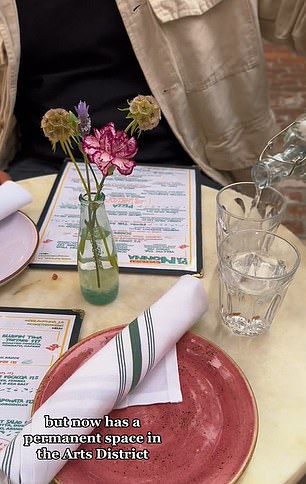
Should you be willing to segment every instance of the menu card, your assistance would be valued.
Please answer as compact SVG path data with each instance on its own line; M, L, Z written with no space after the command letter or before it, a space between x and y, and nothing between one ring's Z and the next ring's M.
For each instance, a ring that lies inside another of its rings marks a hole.
M119 267L122 271L171 272L177 274L201 274L202 270L201 205L200 201L201 193L197 169L186 167L166 167L137 165L132 175L124 176L116 172L107 178L104 188L106 208L114 235L118 254ZM67 162L62 172L58 177L48 199L38 225L40 229L40 243L31 267L60 269L76 267L79 220L79 195L83 190L79 177L72 162ZM85 164L80 162L79 166L85 177ZM98 175L97 167L93 167Z
M0 449L1 451L23 427L31 415L31 409L36 391L41 381L48 370L59 357L71 346L77 342L83 315L83 311L57 310L44 310L17 308L0 308Z

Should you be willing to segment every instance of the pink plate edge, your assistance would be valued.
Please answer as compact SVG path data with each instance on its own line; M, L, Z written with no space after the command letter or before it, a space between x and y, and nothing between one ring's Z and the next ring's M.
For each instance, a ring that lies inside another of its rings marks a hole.
M36 238L35 245L34 243L33 249L29 257L28 258L22 266L21 266L14 272L0 281L0 287L8 282L14 278L18 275L24 270L26 269L33 257L38 247L39 241L39 233L36 225L32 219L27 215L21 211L17 211L18 215L19 214L29 221L34 231Z
M245 384L253 407L254 423L254 428L252 441L250 445L250 448L245 458L236 474L232 480L227 483L229 484L235 484L243 474L248 466L256 447L259 431L259 415L258 408L255 396L251 386L247 378L242 370L236 362L221 347L198 334L190 331L188 331L189 334L205 341L210 345L223 354L237 370ZM36 392L33 402L31 412L31 417L34 413L37 405L37 401L49 376L56 367L62 363L60 362L78 347L92 339L96 338L105 333L112 331L116 332L121 330L127 325L116 325L118 326L111 327L92 333L74 345L68 350L53 364L45 375ZM58 478L54 477L50 484L67 484Z

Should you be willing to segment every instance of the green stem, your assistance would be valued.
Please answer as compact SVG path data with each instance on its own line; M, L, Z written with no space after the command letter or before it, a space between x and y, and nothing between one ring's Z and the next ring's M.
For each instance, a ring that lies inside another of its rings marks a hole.
M71 150L68 144L67 143L66 147L68 154L74 164L74 165L79 176L83 185L85 191L88 196L88 199L90 199L90 194L89 189L86 185L86 183L82 174L77 163Z
M129 129L133 127L135 121L133 118L133 122L132 120L125 129L125 132L128 133Z
M89 162L85 160L85 164L86 174L87 181L88 193L91 194L91 190L90 177L88 163Z
M91 242L92 246L96 269L97 285L99 289L100 287L100 279L99 266L100 268L99 261L99 255L98 253L96 240L94 234L94 220L97 222L96 215L96 213L98 206L96 203L93 207L89 201L88 210L88 215L89 219L88 226L91 238ZM94 219L92 217L92 209L94 212Z
M102 179L99 185L98 186L97 192L96 195L96 199L98 198L103 188L106 177L106 175L103 175Z
M96 192L98 189L99 183L96 175L93 169L91 164L88 159L87 155L82 148L81 138L79 136L79 145L78 143L79 150L82 154L86 169L86 174L88 185L88 193L91 194L90 176L89 171L90 170L95 182L96 188Z
M86 155L84 153L84 155L86 158L86 162L88 162L89 166L90 169L92 174L95 181L96 188L96 192L98 192L99 187L99 183L95 172L93 168L91 163L89 163Z
M78 247L78 251L82 256L85 249L86 241L89 233L90 239L96 270L97 285L100 289L99 258L98 250L94 234L94 225L92 216L91 211L93 210L97 211L97 207L92 207L89 202L88 209L88 223L85 218L85 223L86 227L84 237L82 234Z
M114 268L118 269L118 264L116 256L112 256L109 249L107 241L102 228L98 222L97 218L96 217L96 211L94 215L95 217L95 222L101 238L104 244L104 246L106 250L108 258L111 264Z
M84 238L82 237L79 244L79 250L82 255L84 251L86 239L87 239L88 231L90 231L91 238L93 241L93 232L95 225L97 228L100 236L104 244L105 249L109 260L111 264L114 268L118 269L118 264L116 256L111 255L106 238L104 234L104 230L103 229L98 222L96 214L98 206L97 203L93 210L93 218L90 218L90 222L86 226L86 232ZM95 249L93 245L93 254L95 258L95 256ZM97 200L97 193L93 199ZM96 259L95 259L97 271L98 271L97 263ZM103 266L102 264L102 269L104 269ZM96 241L93 242L96 244ZM90 211L90 204L89 209ZM97 250L96 253L97 256Z

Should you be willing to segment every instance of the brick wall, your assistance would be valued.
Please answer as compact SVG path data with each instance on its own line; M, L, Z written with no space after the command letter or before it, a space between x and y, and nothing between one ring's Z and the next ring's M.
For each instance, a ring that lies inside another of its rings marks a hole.
M306 58L299 56L282 46L277 46L270 44L265 44L265 52L268 78L270 89L270 101L280 127L283 128L292 122L298 116L306 112ZM306 243L306 181L290 179L285 181L277 187L289 198L288 207L284 224Z
M270 97L271 105L276 115L277 120L282 128L289 124L298 116L306 111L306 58L299 56L282 46L277 46L270 44L265 44L265 53L268 77L270 88Z

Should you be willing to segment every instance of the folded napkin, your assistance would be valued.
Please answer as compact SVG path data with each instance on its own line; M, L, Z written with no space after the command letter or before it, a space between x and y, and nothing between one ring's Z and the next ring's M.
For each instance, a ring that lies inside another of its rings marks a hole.
M208 307L207 298L201 281L191 276L187 275L181 277L175 285L160 299L141 315L127 326L100 350L82 365L35 413L31 420L9 445L0 453L0 467L2 471L2 483L20 484L48 484L64 465L66 461L61 459L55 460L39 460L36 455L36 450L45 447L51 451L58 450L61 456L68 447L74 452L80 444L43 444L34 442L27 446L24 445L26 436L55 435L82 435L91 433L94 427L78 428L68 426L59 428L45 426L45 414L51 419L63 419L64 415L69 419L102 418L106 415L127 396L174 346L189 328L198 320Z
M28 204L32 201L32 197L30 193L22 187L16 183L10 180L0 185L0 220L1 220L12 214L24 206Z
M152 371L132 390L128 394L128 395L115 405L115 409L120 409L131 406L140 405L148 405L156 403L173 403L182 402L182 396L179 377L178 368L176 346L174 346L156 365Z

